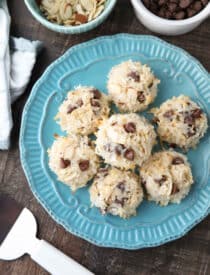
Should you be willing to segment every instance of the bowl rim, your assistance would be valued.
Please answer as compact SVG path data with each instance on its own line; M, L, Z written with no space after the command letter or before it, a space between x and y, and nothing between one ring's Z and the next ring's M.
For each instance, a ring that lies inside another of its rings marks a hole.
M148 9L145 6L142 2L141 0L131 0L132 3L137 11L143 13L144 11L145 15L146 15L151 18L153 17L154 18L160 23L166 24L166 23L170 26L181 26L197 22L210 16L210 1L205 8L204 8L197 14L196 15L186 19L179 20L175 20L162 18L158 16L153 13Z
M109 15L114 7L117 1L118 0L109 0L109 2L107 6L102 12L101 14L94 19L86 23L76 26L65 26L54 23L48 20L43 16L36 11L32 6L32 3L30 2L35 2L38 8L38 6L36 2L36 0L24 0L25 3L28 9L35 18L41 23L52 30L61 31L71 31L74 33L78 32L84 29L88 30L95 25L93 24L96 23L103 21L103 19L107 16L105 15Z

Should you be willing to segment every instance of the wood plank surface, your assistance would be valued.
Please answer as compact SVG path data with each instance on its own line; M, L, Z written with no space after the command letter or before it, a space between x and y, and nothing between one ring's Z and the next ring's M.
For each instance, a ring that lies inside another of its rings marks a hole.
M8 194L27 207L35 214L39 225L39 237L45 239L82 264L97 274L123 275L154 274L205 275L210 274L210 216L203 221L184 237L178 240L156 248L145 249L134 251L130 251L98 247L68 233L60 226L55 223L35 199L29 188L20 163L18 144L20 126L22 110L25 102L35 81L39 78L45 69L50 63L61 55L70 47L74 45L102 35L107 35L119 33L152 34L141 25L135 17L129 0L118 0L117 4L113 12L106 22L94 30L84 34L76 35L65 35L55 33L46 29L33 19L23 3L25 1L9 0L9 6L12 18L11 35L20 36L34 40L40 40L44 42L44 49L36 63L30 83L25 93L13 106L14 128L12 134L12 148L8 151L0 151L0 193L4 193ZM197 58L204 66L210 72L210 18L199 27L189 34L177 37L169 37L159 36L167 41L181 47ZM29 256L26 255L20 259L12 262L6 262L0 261L0 275L43 275L47 273L37 265L30 260Z

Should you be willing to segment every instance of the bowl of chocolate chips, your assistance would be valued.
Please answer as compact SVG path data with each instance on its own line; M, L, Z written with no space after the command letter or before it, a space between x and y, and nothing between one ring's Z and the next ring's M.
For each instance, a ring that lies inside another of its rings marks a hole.
M195 28L203 22L210 14L210 0L141 0L131 0L135 13L137 17L143 25L154 32L161 34L168 35L180 35L189 32Z

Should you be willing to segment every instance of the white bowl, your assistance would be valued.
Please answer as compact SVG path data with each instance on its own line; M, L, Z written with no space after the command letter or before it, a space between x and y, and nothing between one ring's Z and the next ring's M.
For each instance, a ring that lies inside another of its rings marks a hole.
M178 35L183 34L189 32L195 28L203 22L210 14L210 3L200 12L196 15L190 18L181 20L171 20L162 18L157 16L148 10L140 0L131 0L131 2L134 8L135 13L137 17L145 27L156 33L167 35Z

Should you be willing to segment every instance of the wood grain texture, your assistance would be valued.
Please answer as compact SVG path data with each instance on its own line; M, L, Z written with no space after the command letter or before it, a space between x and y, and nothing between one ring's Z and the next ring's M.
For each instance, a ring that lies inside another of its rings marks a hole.
M39 226L39 237L45 239L82 264L97 274L122 275L154 274L205 275L210 274L210 216L203 221L183 238L159 247L134 251L130 251L97 247L85 241L70 234L54 222L38 203L32 194L29 188L20 163L19 156L18 142L20 125L22 110L25 102L35 81L40 77L46 67L54 60L61 55L70 47L74 45L102 35L107 35L119 33L152 34L141 25L135 17L131 6L129 0L118 0L117 5L112 14L105 23L94 30L85 34L77 35L64 35L55 33L46 29L34 20L29 13L22 1L9 0L9 5L12 18L11 34L16 36L20 36L34 40L38 39L44 42L45 48L37 62L29 85L25 93L13 106L14 128L12 134L12 148L7 152L0 151L0 193L4 193L8 194L27 207L36 215ZM210 18L199 27L189 34L177 37L161 37L165 40L183 48L197 58L204 66L210 72ZM47 274L26 255L20 259L12 262L6 262L0 261L0 275L43 275Z

